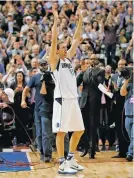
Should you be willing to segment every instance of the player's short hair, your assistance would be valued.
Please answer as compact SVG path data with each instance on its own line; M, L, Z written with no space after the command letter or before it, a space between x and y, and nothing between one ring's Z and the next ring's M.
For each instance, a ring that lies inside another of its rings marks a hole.
M60 48L60 45L64 43L65 42L61 40L61 41L58 42L57 46L57 50L61 49Z

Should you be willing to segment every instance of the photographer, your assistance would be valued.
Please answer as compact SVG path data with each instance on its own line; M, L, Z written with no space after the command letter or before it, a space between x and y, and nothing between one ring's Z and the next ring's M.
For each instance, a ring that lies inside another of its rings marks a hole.
M52 124L53 100L53 96L54 84L50 73L48 70L48 64L46 60L40 60L40 67L41 73L39 73L33 76L29 81L29 82L25 88L22 95L22 100L21 105L24 109L25 108L27 107L26 98L30 89L35 88L36 91L35 96L35 111L34 109L35 119L36 132L37 142L38 148L41 154L40 159L45 162L50 162L52 157L52 141L54 137L52 133ZM44 93L42 95L41 93L41 89Z
M4 148L5 146L7 147L12 146L12 140L16 133L15 132L15 124L14 101L14 92L11 88L7 88L4 90L0 90L0 97L1 101L0 106L0 133L2 137L1 138L1 144Z
M125 101L125 127L127 131L130 141L130 145L129 145L126 159L129 161L132 161L133 159L133 148L134 138L133 131L134 127L133 122L134 117L133 112L134 95L133 92L134 92L133 85L133 74L132 70L128 69L130 70L126 70L128 71L128 75L126 76L125 77L124 83L122 87L121 88L120 92L121 96L126 96ZM127 78L130 77L130 79Z
M122 59L121 58L118 62L118 66L117 71L116 73L112 75L111 80L114 87L114 95L112 105L111 118L114 118L115 123L115 127L117 135L119 147L119 154L112 157L113 158L122 158L126 157L126 153L128 148L128 143L124 137L124 136L127 137L127 133L124 126L124 122L122 123L124 116L124 109L123 111L124 105L125 97L121 96L120 93L120 89L123 84L124 78L120 76L121 71L125 68L126 64L126 60Z

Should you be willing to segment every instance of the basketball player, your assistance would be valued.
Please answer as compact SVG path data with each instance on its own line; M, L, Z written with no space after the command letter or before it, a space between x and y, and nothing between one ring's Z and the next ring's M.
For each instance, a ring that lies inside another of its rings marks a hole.
M53 117L53 122L52 124L54 133L57 133L56 143L59 159L60 164L59 168L58 173L63 174L74 174L84 169L82 166L78 165L74 158L74 153L78 144L79 141L84 131L84 126L82 117L78 102L78 98L76 80L75 74L71 63L71 59L75 54L80 41L82 28L82 14L79 15L79 20L77 28L73 38L72 44L71 48L67 51L67 47L64 42L60 42L58 45L57 38L57 28L58 14L54 7L53 8L54 22L52 30L52 44L51 44L49 60L51 68L55 82L54 100ZM67 158L67 160L65 160L64 155L64 139L66 132L71 132L74 131L70 141L70 145L69 152Z

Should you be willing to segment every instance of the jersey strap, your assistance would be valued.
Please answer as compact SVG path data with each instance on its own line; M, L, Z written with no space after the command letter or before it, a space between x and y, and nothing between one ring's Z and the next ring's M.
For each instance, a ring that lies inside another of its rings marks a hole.
M56 67L57 71L59 71L60 59L59 60Z

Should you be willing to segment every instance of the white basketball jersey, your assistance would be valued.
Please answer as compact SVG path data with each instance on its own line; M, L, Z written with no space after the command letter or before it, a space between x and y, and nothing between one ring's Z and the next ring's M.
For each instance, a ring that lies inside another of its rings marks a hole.
M58 62L57 70L56 68L53 72L55 84L54 98L61 98L70 99L77 98L78 96L77 90L76 77L74 71L74 70L71 63L69 59L65 58L65 60L63 60L59 59L59 64Z

